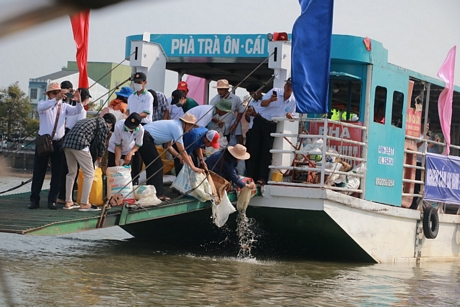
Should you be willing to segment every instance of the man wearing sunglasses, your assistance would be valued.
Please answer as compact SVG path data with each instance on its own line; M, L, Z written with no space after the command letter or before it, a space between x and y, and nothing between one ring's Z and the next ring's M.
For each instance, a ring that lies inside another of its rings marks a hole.
M54 151L50 156L38 156L37 148L35 151L33 175L30 199L29 209L38 209L40 206L40 196L49 160L51 163L51 176L50 189L48 195L48 209L57 210L56 202L60 186L60 178L64 154L61 150L62 140L65 134L65 120L66 116L79 114L83 110L83 106L81 102L80 91L75 91L74 100L77 101L76 106L72 106L62 102L69 90L62 90L59 83L54 82L49 84L46 93L47 97L39 102L37 106L40 121L38 135L48 134L53 136L53 145ZM53 131L56 125L54 136Z

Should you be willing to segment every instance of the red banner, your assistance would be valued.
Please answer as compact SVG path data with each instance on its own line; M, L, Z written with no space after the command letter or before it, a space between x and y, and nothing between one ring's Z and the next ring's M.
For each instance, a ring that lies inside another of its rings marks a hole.
M419 138L421 134L421 118L422 112L420 111L416 111L412 108L408 108L407 110L406 117L406 135Z
M87 71L87 63L88 45L89 23L89 19L90 11L88 10L86 11L82 11L70 17L75 41L77 49L76 58L77 65L79 72L79 82L78 87L83 88L88 88L89 86Z

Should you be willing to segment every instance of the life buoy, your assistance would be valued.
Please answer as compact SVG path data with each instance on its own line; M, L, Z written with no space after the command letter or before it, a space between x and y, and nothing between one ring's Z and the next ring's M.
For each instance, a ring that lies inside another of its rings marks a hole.
M431 207L427 207L424 211L423 218L423 228L424 234L427 239L433 239L437 237L439 229L439 219L438 214L436 208L429 206Z

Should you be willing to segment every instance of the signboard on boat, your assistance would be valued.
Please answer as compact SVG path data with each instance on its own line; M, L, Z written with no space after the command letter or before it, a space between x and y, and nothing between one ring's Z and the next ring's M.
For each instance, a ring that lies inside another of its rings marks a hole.
M430 201L435 201L452 204L460 204L460 157L447 156L436 154L426 153L426 167L425 184L424 199Z
M217 57L220 58L246 58L265 58L269 56L267 34L150 34L150 42L160 44L165 53L168 58L181 57L207 58ZM131 41L141 41L144 35L133 35L126 38L126 56L129 56L130 52Z

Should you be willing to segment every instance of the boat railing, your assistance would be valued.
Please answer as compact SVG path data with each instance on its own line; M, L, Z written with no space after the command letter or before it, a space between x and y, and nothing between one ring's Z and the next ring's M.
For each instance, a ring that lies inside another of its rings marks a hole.
M284 131L270 134L275 138L273 149L269 152L273 153L273 162L269 167L272 171L272 179L268 184L292 186L323 188L338 191L350 195L362 195L363 191L359 184L365 176L365 156L367 145L363 140L366 129L361 123L337 121L326 118L301 118L289 120L285 118L272 118L279 123L278 127L284 127L280 122L297 122L299 129L295 131L287 131L290 129L276 129ZM348 184L350 180L358 181L357 185ZM354 137L349 137L352 129Z

